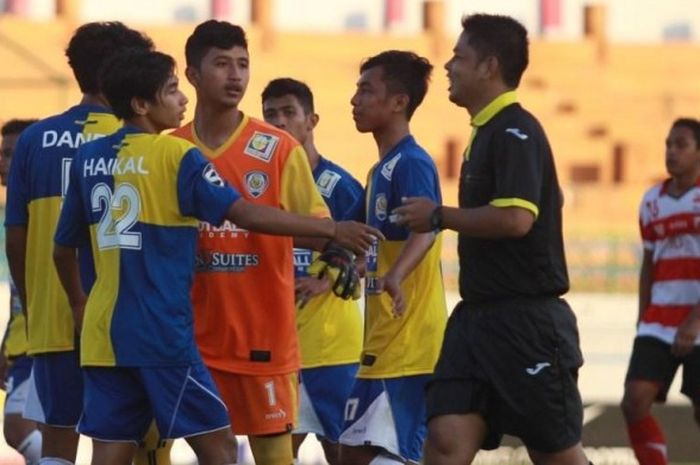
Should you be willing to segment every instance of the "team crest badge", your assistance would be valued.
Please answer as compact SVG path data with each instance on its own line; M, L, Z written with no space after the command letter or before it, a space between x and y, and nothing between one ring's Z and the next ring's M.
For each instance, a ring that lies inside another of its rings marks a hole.
M261 196L266 190L269 184L269 179L267 174L261 171L250 171L245 176L245 184L247 189L249 193L253 198L257 198Z
M381 170L381 174L389 181L393 180L392 179L393 171L401 157L401 153L399 153L384 165Z
M268 163L271 159L279 139L278 137L270 134L267 134L256 131L249 140L243 152L248 155Z
M384 221L387 216L387 208L388 204L387 199L385 194L380 194L376 197L375 206L375 215L380 221Z
M334 189L340 180L341 178L340 174L329 170L324 170L319 177L316 183L318 191L323 197L330 198L332 194Z

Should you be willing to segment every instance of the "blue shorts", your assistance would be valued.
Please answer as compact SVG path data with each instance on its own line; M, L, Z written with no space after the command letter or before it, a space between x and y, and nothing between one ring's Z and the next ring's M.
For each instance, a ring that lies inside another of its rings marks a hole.
M359 364L346 364L340 365L301 369L299 392L300 396L299 420L298 427L292 432L296 433L313 433L330 441L337 442L341 433L344 421L344 412L346 401L350 396Z
M4 415L18 414L22 414L29 389L29 379L32 367L32 358L26 355L22 355L12 359L9 361L10 365L7 371L5 382L5 389L6 393L4 411Z
M357 379L353 388L352 393L346 404L344 430L340 437L339 443L350 446L377 446L389 453L402 459L417 462L421 460L424 440L427 433L424 388L433 375L418 375L405 377L382 379Z
M83 385L82 376L79 361L79 350L39 354L34 355L26 403L23 414L24 418L55 427L67 427L74 428L77 424L82 413Z
M78 432L95 439L107 441L128 441L139 443L146 433L151 422L155 420L162 439L173 439L198 435L230 427L228 412L207 369L201 361L188 366L154 367L83 367L85 385L84 412L78 427Z

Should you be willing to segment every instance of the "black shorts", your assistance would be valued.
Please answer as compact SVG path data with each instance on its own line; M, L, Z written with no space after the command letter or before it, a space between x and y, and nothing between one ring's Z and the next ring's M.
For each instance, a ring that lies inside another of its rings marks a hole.
M482 449L493 449L499 446L503 434L517 436L532 450L547 453L561 451L578 443L581 438L583 410L577 383L578 368L583 364L575 316L566 302L558 298L512 300L471 306L460 301L449 319L441 352L433 380L427 387L427 419L441 415L477 413L483 417L490 430Z
M626 381L635 380L645 380L658 383L660 387L656 402L665 402L671 384L680 365L683 365L683 375L681 392L692 400L693 404L700 404L700 346L696 345L690 353L683 357L676 357L671 352L671 345L654 337L648 336L639 336L635 338L627 374Z

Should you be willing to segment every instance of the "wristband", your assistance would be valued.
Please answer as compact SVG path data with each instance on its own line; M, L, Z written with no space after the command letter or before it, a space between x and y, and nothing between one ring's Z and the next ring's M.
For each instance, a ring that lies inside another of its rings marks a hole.
M443 224L443 215L442 206L437 206L432 212L430 216L430 226L433 231L440 231L444 229Z

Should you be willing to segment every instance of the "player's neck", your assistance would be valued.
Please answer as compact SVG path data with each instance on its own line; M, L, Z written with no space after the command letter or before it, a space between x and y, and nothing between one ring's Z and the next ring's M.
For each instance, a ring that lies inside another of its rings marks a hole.
M82 97L80 104L83 105L91 105L104 107L109 109L109 105L108 103L101 94L97 94L85 93Z
M310 166L312 171L318 166L320 159L320 155L313 142L313 140L309 140L303 144L304 150L306 151Z
M466 107L472 119L477 115L487 106L500 95L513 89L509 88L500 82L498 82L485 86L483 90L475 94L475 98L465 106Z
M205 144L210 149L215 150L224 144L236 130L243 119L243 113L236 107L225 108L203 105L198 102L195 109L195 113L193 123L194 130L199 140Z
M383 128L373 131L373 136L377 145L380 160L382 159L405 137L410 134L409 126L407 121L401 121L400 123L389 125Z
M682 176L674 176L670 184L669 189L670 193L675 196L678 196L683 194L695 186L698 182L698 178L700 177L700 173L696 172L692 172Z

